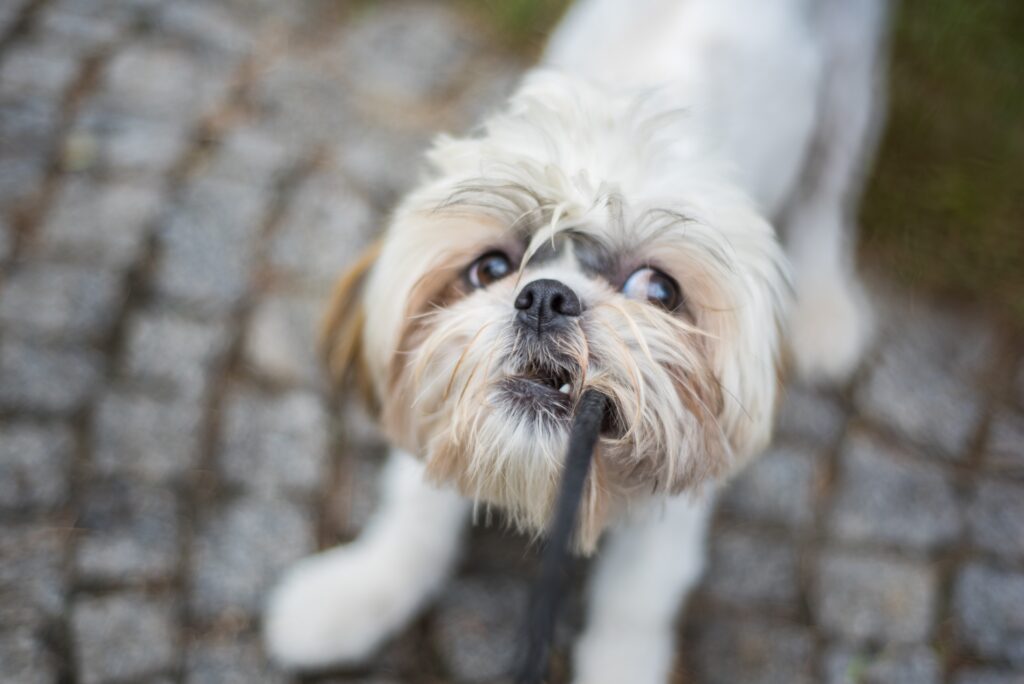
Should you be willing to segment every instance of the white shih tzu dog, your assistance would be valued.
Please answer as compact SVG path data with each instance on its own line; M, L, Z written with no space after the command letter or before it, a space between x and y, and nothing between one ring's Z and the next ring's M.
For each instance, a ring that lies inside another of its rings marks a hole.
M665 683L672 666L674 616L702 569L704 541L714 489L766 445L777 397L781 338L787 338L795 368L807 377L841 378L854 368L869 336L868 310L853 271L850 218L875 134L885 0L584 0L573 7L553 36L543 60L505 107L470 138L440 137L429 156L435 173L400 204L382 241L341 282L328 324L331 364L364 382L394 451L385 473L383 505L358 541L302 561L289 572L270 599L265 627L269 652L286 667L308 668L363 659L407 623L443 583L453 564L474 501L499 507L523 530L542 531L555 498L574 405L585 389L595 388L611 400L580 511L575 547L589 554L608 530L590 587L588 624L575 649L574 678L583 684ZM785 255L771 223L775 222L786 244Z

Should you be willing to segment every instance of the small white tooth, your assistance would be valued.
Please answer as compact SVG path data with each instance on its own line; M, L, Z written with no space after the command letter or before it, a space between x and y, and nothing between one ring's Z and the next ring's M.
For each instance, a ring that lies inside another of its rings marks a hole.
M570 389L570 385L568 382L559 388L559 392L566 394L568 394Z

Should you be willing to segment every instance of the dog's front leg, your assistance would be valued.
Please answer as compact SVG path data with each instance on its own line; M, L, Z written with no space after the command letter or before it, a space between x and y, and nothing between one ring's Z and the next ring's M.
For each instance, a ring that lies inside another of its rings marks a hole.
M381 642L405 626L448 576L458 552L470 504L454 491L439 489L424 481L422 465L404 452L394 450L384 472L382 505L357 541L302 560L290 569L269 599L264 630L268 652L283 666L305 669L363 660L377 649Z
M668 500L663 506L654 506L638 520L613 531L609 541L598 557L596 570L590 586L588 623L577 645L575 655L575 684L665 684L669 679L674 657L674 623L681 604L699 577L704 565L706 533L712 496L708 494L698 498L685 495Z

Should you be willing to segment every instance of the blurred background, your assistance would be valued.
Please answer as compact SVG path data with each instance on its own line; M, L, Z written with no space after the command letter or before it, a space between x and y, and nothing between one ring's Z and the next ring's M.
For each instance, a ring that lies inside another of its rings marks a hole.
M565 6L561 1L0 0L0 682L61 684L318 682L342 684L497 681L510 664L534 553L524 541L495 527L475 529L469 555L436 606L365 667L293 679L266 664L259 643L259 611L266 589L288 562L356 535L372 509L383 446L359 408L326 388L312 344L318 316L332 280L380 230L396 197L417 177L421 152L437 131L464 131L507 96ZM781 408L776 445L726 490L716 519L709 572L682 619L677 681L706 683L1019 684L1024 681L1024 364L1024 4L1016 0L903 0L894 27L889 121L862 211L861 263L873 287L881 328L871 356L848 387L826 391L791 385ZM575 599L559 637L555 682L564 681L567 648L582 618Z

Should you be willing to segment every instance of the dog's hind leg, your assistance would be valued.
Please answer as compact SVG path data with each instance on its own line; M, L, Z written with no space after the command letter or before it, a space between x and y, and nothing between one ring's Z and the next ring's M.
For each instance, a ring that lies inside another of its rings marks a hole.
M684 599L699 578L704 566L705 542L712 497L708 495L698 498L685 494L669 499L661 508L657 503L640 518L615 530L597 559L597 566L589 588L588 621L575 650L575 684L664 684L669 681L675 654L675 618Z
M885 0L850 2L843 0L818 0L815 7L817 26L825 67L819 97L817 129L800 183L780 221L788 253L794 268L796 304L789 329L792 356L797 372L806 379L837 381L845 379L857 366L871 336L871 313L865 294L854 272L856 210L876 144L884 97L884 37L887 17Z
M267 608L264 631L268 653L280 664L290 668L309 669L332 664L359 662L373 653L382 642L405 626L447 578L457 556L468 517L469 503L454 491L439 489L424 481L422 464L406 454L394 449L385 470L383 500L380 509L357 541L304 559L290 569L271 596Z

